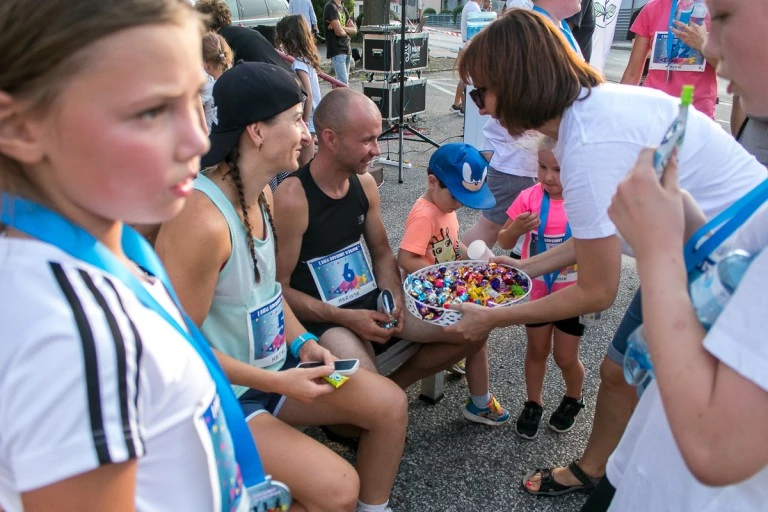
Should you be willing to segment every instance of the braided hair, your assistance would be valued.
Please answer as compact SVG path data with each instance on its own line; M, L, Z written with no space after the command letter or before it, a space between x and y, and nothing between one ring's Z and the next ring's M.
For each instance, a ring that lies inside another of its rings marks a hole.
M252 229L245 200L244 186L240 170L237 163L239 156L239 149L236 145L224 160L229 165L229 171L225 174L230 176L235 187L238 198L239 205L242 211L242 218L247 237L246 237L249 250L252 261L256 284L260 282L260 273L256 256L255 245L253 239ZM266 198L266 194L262 191L258 199L258 203L262 211L266 218L272 233L275 249L277 246L277 235L272 216L271 210Z

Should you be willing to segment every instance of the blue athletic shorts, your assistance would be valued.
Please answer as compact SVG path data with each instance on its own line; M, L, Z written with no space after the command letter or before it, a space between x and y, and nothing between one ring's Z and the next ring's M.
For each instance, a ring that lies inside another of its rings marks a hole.
M607 355L608 358L623 367L624 358L627 348L627 341L630 334L643 322L642 318L641 297L640 289L638 289L629 306L608 348Z
M276 417L285 400L285 396L275 393L269 393L254 389L248 389L245 393L238 398L247 423L252 418L262 413L268 413ZM299 363L289 352L282 368L277 371L282 371L296 367Z

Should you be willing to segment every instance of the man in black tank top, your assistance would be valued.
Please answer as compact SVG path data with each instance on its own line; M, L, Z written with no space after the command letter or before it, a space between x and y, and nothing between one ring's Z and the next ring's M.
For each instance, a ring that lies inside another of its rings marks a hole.
M314 160L285 180L275 192L278 278L282 285L284 297L306 329L319 337L321 343L339 358L357 358L365 369L376 371L373 347L381 347L393 338L400 337L425 344L420 351L390 376L403 389L424 377L447 368L467 355L473 354L484 345L470 342L405 313L401 275L380 214L380 198L374 178L366 172L372 159L380 154L377 139L381 132L381 116L375 104L361 93L348 89L336 89L327 94L316 109L314 116L319 148ZM375 309L380 290L390 289L395 296L397 326L388 329L381 326L393 320Z

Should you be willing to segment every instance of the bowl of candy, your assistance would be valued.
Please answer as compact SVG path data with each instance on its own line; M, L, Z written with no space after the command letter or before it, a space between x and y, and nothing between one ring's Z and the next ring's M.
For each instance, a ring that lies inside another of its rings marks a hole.
M441 326L449 326L459 321L461 314L457 311L449 308L451 304L473 303L488 307L502 307L522 302L528 299L532 285L530 277L519 269L505 265L477 260L461 260L427 267L407 276L403 284L407 308L411 314L430 323Z

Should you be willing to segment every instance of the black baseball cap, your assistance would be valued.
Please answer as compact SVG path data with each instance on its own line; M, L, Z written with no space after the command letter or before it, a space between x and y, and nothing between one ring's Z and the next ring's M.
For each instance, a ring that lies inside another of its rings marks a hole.
M214 85L213 96L217 112L218 122L213 124L210 135L210 150L202 157L201 164L203 168L212 166L222 162L239 141L241 135L247 126L256 122L268 120L298 103L302 103L306 97L294 74L280 67L268 63L239 61L235 66L223 73Z

